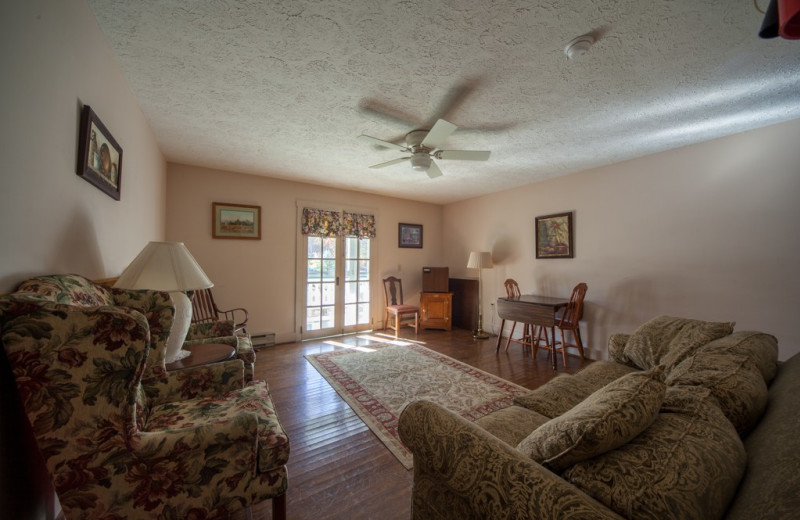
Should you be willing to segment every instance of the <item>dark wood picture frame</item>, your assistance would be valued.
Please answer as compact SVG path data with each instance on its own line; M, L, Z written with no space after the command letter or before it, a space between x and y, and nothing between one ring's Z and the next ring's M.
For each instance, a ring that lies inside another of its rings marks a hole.
M561 213L535 217L535 235L536 259L555 258L574 258L574 252L572 212Z
M81 177L114 199L119 201L121 197L121 182L123 150L89 105L84 105L82 110L79 134L78 164L76 170L77 175Z
M240 239L261 240L261 206L227 203L212 202L212 238L227 239Z
M399 223L398 228L398 248L423 248L423 226L421 225L404 223Z

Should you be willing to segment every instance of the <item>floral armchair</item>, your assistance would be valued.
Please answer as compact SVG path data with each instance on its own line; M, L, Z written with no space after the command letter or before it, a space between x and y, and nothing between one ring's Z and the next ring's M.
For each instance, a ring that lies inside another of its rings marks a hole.
M67 518L137 519L218 518L272 497L274 518L285 518L289 441L281 426L265 381L255 381L244 385L244 363L240 358L195 369L167 372L164 367L164 343L172 323L173 311L168 294L154 291L114 291L113 304L102 300L103 292L72 290L60 293L17 293L0 298L0 337L25 410Z
M159 334L153 341L166 341L170 327L164 327L162 312L175 313L168 297L166 302L157 303L142 300L141 291L114 288L108 289L80 275L69 274L67 275L51 275L32 278L21 283L15 291L14 296L46 301L68 305L90 306L109 305L120 305L132 307L144 313L148 320L152 332ZM244 382L252 382L255 359L255 353L250 337L245 333L235 333L233 321L220 320L212 323L194 323L190 325L185 344L220 343L230 345L235 348L237 358L241 359L244 365ZM161 360L153 359L152 353L150 363L158 366ZM168 320L171 327L172 318Z

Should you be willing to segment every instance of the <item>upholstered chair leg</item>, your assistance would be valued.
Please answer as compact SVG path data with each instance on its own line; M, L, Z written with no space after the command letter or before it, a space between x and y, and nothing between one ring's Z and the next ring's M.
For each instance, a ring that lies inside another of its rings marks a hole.
M273 520L286 520L286 495L285 493L272 499L272 516Z

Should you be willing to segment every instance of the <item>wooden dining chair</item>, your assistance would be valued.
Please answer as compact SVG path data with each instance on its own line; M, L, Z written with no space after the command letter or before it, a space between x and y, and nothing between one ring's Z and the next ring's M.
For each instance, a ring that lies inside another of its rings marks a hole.
M217 307L210 289L201 289L194 292L191 299L192 303L192 323L201 323L224 320L229 320L234 322L234 332L246 332L245 326L248 319L248 313L246 309L242 308L236 308L228 310L221 310Z
M567 347L577 348L581 360L584 360L584 351L579 324L582 317L584 299L588 288L587 284L582 282L575 286L573 290L568 304L564 309L557 321L556 327L560 332L561 336L561 340L557 341L555 337L552 338L552 346L548 340L545 347L539 347L548 349L555 356L560 349L565 367L567 363ZM566 331L571 331L575 340L575 344L569 344L566 340ZM548 331L544 330L546 340ZM537 336L542 335L540 331Z
M521 338L513 338L515 328L518 322L514 321L512 324L505 346L505 351L508 351L509 346L512 341L523 345L523 350L532 347L533 331L530 324L526 323L523 323L523 330ZM513 279L509 279L504 280L504 285L507 299L519 299L521 293L517 282Z
M394 329L396 338L398 337L399 327L404 326L414 327L415 335L418 331L419 319L419 308L414 306L404 304L403 296L402 283L401 279L392 276L383 279L385 303L384 329L389 328ZM390 321L390 317L394 317L394 324ZM409 320L413 317L413 322Z

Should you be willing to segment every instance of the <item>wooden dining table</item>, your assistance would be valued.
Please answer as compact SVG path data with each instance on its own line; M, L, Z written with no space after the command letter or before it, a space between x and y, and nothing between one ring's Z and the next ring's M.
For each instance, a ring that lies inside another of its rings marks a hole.
M556 315L559 309L566 307L570 300L562 298L528 294L515 298L497 298L497 313L502 320L496 348L496 352L499 352L502 336L502 331L506 320L510 320L550 328L550 337L555 343L555 333ZM552 354L552 369L557 371L557 359L554 348Z

